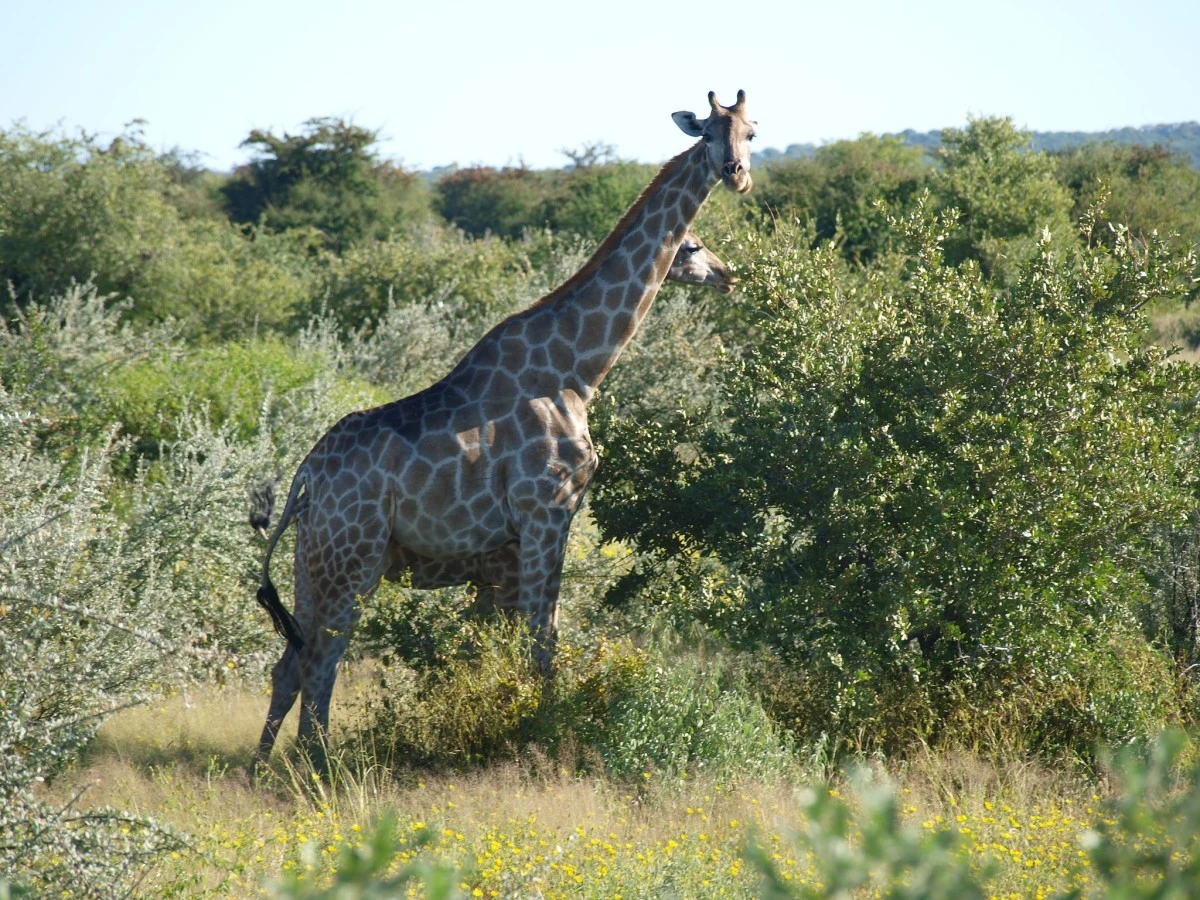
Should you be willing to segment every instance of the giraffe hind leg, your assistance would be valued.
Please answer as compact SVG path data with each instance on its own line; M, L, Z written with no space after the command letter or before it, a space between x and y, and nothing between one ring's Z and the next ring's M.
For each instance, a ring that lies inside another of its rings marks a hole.
M325 779L329 774L327 752L329 733L329 713L332 694L338 672L338 666L361 614L361 603L374 594L385 569L385 557L381 546L377 552L368 552L353 572L343 574L337 582L324 584L313 593L314 622L305 631L308 640L298 653L301 697L299 736L301 750L307 755L315 772Z
M326 779L329 774L327 749L329 736L329 713L333 689L336 681L338 664L346 649L353 622L343 632L324 630L300 651L300 675L302 699L299 728L299 745L317 774Z
M300 655L303 644L289 639L283 654L272 670L272 691L265 723L250 768L252 777L259 772L270 756L283 723L301 692L302 678ZM295 605L293 614L287 614L279 600L273 585L267 582L278 606L298 634L309 629L315 617L315 611L312 603L311 580L304 550L312 539L305 528L298 526L294 561L294 577ZM275 619L277 627L280 620Z
M290 642L272 671L272 692L266 721L251 766L251 775L255 776L268 759L276 741L282 723L293 706L300 691L301 682L298 652Z

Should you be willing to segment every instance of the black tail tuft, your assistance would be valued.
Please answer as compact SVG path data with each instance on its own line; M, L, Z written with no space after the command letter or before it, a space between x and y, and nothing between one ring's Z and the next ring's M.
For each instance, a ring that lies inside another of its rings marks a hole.
M273 512L275 479L271 478L265 480L254 487L250 490L250 503L249 521L252 528L261 533L269 529L271 516Z
M304 644L301 630L293 615L283 607L276 589L268 577L257 593L257 601L270 615L276 632L287 639L290 644L298 651Z

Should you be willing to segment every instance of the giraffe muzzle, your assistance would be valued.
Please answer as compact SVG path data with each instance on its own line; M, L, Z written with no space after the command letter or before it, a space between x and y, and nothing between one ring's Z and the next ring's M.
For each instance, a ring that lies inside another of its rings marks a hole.
M725 163L722 170L722 180L727 187L741 194L747 193L752 187L753 183L749 172L743 164L735 161Z

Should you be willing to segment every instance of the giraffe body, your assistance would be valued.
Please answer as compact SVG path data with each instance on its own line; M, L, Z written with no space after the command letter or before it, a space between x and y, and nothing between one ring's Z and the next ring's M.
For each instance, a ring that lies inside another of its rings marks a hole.
M581 270L555 291L491 329L444 379L419 393L385 405L347 415L319 440L299 467L266 554L259 598L290 643L274 670L272 699L256 759L265 759L297 694L303 694L299 735L319 771L326 768L323 743L336 668L361 611L360 603L384 579L411 571L429 583L443 577L487 578L483 603L525 615L534 634L537 663L549 675L557 626L557 604L568 528L598 464L588 430L586 404L637 329L664 280L678 262L690 224L704 199L720 180L742 193L750 189L748 141L753 135L741 91L734 107L721 107L710 92L711 115L703 121L690 112L672 116L685 132L704 139L667 163ZM297 529L295 564L296 602L293 617L284 610L269 577L270 557L282 531L295 518Z

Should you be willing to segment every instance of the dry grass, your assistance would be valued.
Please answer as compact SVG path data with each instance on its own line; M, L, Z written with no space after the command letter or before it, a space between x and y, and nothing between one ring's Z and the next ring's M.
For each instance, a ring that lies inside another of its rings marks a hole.
M649 776L632 785L579 775L537 755L463 774L395 773L361 760L346 768L333 791L308 788L283 747L268 784L251 785L244 772L268 702L264 687L234 685L180 696L112 718L86 761L50 788L54 798L65 799L86 785L85 805L111 805L148 815L192 836L196 853L171 860L153 875L149 893L158 896L260 896L264 883L305 862L300 848L307 843L320 849L318 871L330 871L340 847L353 843L382 813L395 813L406 836L432 835L423 848L414 840L404 854L450 862L466 871L464 885L483 896L529 895L652 896L669 889L686 896L755 896L758 880L742 868L741 849L752 834L767 843L784 873L801 882L815 877L814 861L796 850L787 837L800 823L791 785L748 781L731 785L696 777L663 781ZM1001 866L992 888L1002 895L1035 896L1038 891L1086 883L1076 839L1097 818L1092 787L1034 765L991 766L968 754L926 754L877 775L895 780L905 819L916 828L959 831L971 860ZM342 678L334 721L350 722L372 689L370 672Z

